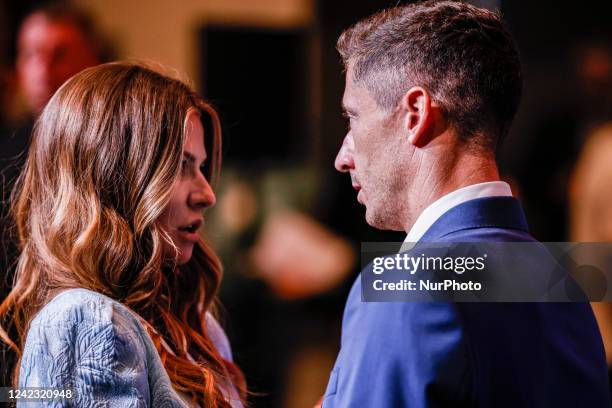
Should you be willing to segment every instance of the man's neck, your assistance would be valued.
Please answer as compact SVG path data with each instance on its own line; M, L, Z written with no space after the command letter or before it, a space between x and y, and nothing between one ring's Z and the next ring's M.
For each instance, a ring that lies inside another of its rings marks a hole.
M414 186L416 190L410 193L409 205L404 224L404 230L409 231L421 213L431 204L442 197L456 190L475 184L500 180L499 174L494 155L476 155L468 153L464 153L445 166L432 166L425 179Z

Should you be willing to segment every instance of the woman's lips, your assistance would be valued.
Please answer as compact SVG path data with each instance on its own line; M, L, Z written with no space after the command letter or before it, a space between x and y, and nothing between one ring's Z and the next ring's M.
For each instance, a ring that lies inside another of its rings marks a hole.
M179 230L179 232L181 236L182 237L188 241L195 243L197 240L198 242L199 234L196 230L196 232L192 232L181 230Z
M194 243L198 241L199 237L199 230L203 223L203 219L197 219L192 222L177 228L178 231L182 237L189 241Z

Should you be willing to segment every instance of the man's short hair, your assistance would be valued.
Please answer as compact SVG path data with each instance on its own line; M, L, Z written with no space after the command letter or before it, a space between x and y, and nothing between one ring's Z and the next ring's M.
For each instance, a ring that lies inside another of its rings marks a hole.
M393 109L411 86L421 86L428 90L433 100L441 106L449 123L458 133L461 138L480 147L496 149L509 130L520 100L522 84L520 62L517 49L499 14L461 2L453 1L427 1L383 10L359 22L341 34L336 45L346 67L351 63L354 82L362 82L373 95L380 107Z

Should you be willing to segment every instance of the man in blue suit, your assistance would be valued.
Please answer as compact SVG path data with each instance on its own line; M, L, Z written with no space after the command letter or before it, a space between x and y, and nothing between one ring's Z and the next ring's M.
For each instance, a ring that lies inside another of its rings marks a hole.
M334 164L339 171L349 173L359 201L366 207L366 221L375 228L407 231L406 242L532 242L521 206L498 174L495 153L510 126L520 100L521 70L517 50L498 14L460 2L428 1L382 11L356 24L342 34L337 43L346 68L346 86L342 104L351 125ZM344 313L341 347L323 399L323 408L352 407L610 407L610 401L603 347L589 303L467 303L433 302L378 303L361 301L361 282L358 278L349 296Z

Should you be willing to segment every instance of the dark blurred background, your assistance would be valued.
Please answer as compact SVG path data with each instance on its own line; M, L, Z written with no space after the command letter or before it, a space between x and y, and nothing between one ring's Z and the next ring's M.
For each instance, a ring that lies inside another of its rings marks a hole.
M160 0L84 0L71 2L90 16L109 57L159 63L172 73L191 83L218 108L224 124L224 165L221 183L217 188L218 205L208 213L206 235L218 251L226 269L220 297L225 309L223 320L233 346L235 359L245 372L253 395L252 407L311 407L322 394L339 347L341 316L347 293L359 270L359 243L367 241L403 240L406 234L376 231L365 224L363 208L357 203L348 177L336 174L332 162L347 128L339 107L345 81L334 42L344 28L377 10L405 2L374 0L223 0L184 0L178 3ZM476 5L501 10L519 46L524 67L524 96L515 124L500 154L501 172L525 206L533 234L542 241L611 240L612 236L589 234L588 216L597 210L573 211L572 190L578 201L592 193L579 190L590 182L573 175L582 151L591 134L612 119L612 1L579 2L473 1ZM19 161L18 154L27 148L29 127L36 116L21 85L17 64L19 32L24 17L42 2L0 0L0 162L2 197L5 202ZM3 242L2 291L10 285L11 252ZM595 165L587 174L608 174Z

